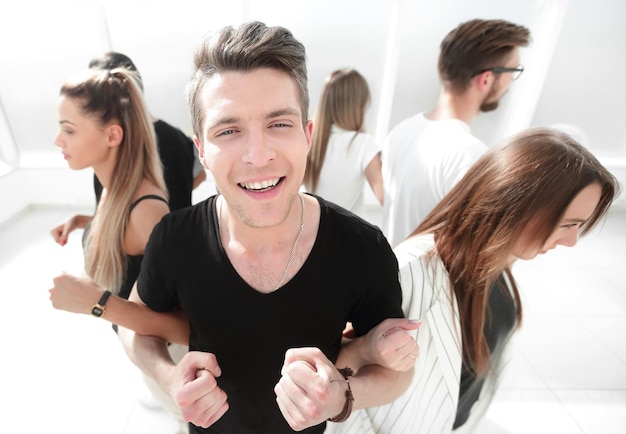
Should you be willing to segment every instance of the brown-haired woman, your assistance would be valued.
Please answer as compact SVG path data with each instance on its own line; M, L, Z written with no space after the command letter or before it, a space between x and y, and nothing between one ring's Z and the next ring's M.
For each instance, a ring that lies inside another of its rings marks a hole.
M386 406L361 411L344 424L331 426L330 431L335 433L470 432L480 420L492 398L513 332L520 327L522 316L521 299L510 268L517 259L529 260L558 246L574 246L579 236L588 233L607 212L619 189L616 179L590 152L566 134L552 129L536 128L518 133L501 146L491 149L478 160L469 171L408 238L394 249L399 262L405 316L422 319L422 325L415 334L420 349L411 386L400 398Z

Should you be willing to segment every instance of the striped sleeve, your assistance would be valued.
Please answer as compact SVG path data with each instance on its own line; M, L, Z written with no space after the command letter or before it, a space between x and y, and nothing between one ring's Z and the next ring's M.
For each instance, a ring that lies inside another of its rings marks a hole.
M415 373L411 384L404 394L394 401L384 406L356 411L347 422L339 424L329 424L326 432L336 434L359 434L368 433L385 434L408 433L451 433L457 410L462 359L461 350L460 325L455 300L451 297L447 274L443 265L437 258L404 250L397 252L400 266L400 278L403 290L403 309L408 318L422 320L422 326L417 330L416 339L420 348L420 354L415 366Z

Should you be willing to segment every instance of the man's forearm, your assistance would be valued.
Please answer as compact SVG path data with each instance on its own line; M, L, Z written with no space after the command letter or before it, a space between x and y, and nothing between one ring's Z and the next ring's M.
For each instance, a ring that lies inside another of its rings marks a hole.
M369 365L361 368L354 376L349 379L354 399L353 410L384 405L398 398L408 387L412 380L414 369L403 372L396 371L376 365Z
M365 337L359 337L344 343L336 363L337 368L350 367L355 371L354 376L349 379L354 399L353 409L369 408L386 404L399 397L408 388L413 376L413 369L403 372L393 370L377 364Z
M129 358L135 365L147 375L154 379L166 393L169 393L170 385L170 378L175 364L170 355L167 348L167 343L162 339L156 337L140 335L126 328L119 327L118 334L123 347Z
M347 366L356 371L360 370L361 367L368 365L378 363L373 358L367 346L367 342L365 337L358 337L360 338L348 339L344 339L341 350L336 361L335 365L339 368Z

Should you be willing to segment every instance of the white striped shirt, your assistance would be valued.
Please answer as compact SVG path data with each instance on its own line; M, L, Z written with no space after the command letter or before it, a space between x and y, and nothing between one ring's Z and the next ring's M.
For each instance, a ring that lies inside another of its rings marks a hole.
M403 292L403 311L408 319L422 319L422 325L414 334L420 349L412 382L404 394L388 405L355 411L347 421L342 423L329 423L325 432L329 434L386 434L451 433L458 406L462 358L462 349L459 314L456 299L451 297L449 278L446 269L438 256L427 254L435 247L432 235L412 237L395 248L400 268L400 280ZM495 378L487 378L478 402L474 406L467 422L454 432L471 432L484 413L495 391Z

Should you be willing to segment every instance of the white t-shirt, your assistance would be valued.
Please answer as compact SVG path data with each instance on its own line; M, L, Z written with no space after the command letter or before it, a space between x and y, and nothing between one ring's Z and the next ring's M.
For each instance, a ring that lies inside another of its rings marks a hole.
M355 131L345 131L333 125L331 132L325 158L319 178L316 194L349 210L362 217L364 210L364 188L366 181L364 172L367 166L380 151L372 135L358 132L355 138Z
M382 172L385 193L382 230L393 248L411 234L423 220L460 179L477 159L488 149L484 143L470 133L470 127L462 121L455 119L435 121L428 120L422 112L401 122L390 132L383 145L382 154Z

